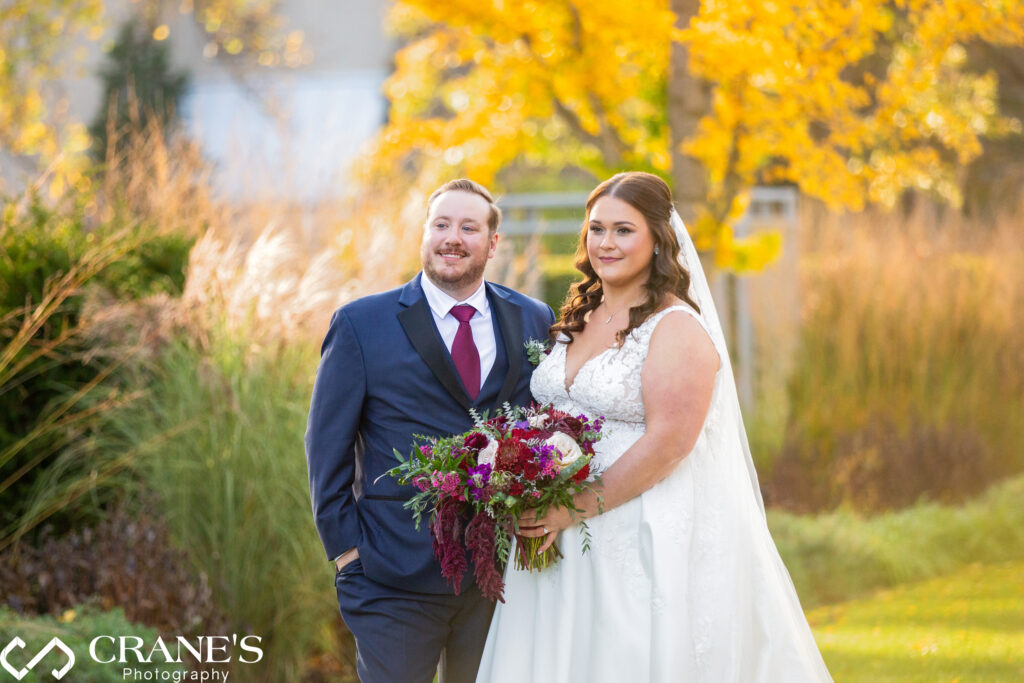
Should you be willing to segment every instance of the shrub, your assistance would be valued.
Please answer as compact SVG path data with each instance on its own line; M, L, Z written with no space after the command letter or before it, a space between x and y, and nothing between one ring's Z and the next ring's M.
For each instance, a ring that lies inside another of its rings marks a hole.
M111 683L124 681L122 666L116 663L104 664L95 662L90 656L89 649L92 639L102 635L141 637L144 643L153 643L158 635L157 630L131 623L120 609L103 611L87 603L67 610L59 617L48 616L22 617L4 607L0 607L0 642L7 643L17 636L26 642L25 652L12 651L7 659L14 667L24 666L34 654L54 637L59 637L75 654L75 665L67 674L67 680L86 683ZM66 662L63 655L51 653L21 680L27 683L44 683L55 680L49 670L61 667ZM153 663L133 663L131 668L151 673L185 671L180 664Z
M53 526L45 526L36 543L16 545L0 553L0 580L6 605L22 614L47 614L55 616L90 600L106 610L119 605L131 621L145 624L166 633L189 634L202 628L215 630L224 622L215 609L206 576L193 570L189 558L171 542L163 521L154 516L147 505L141 511L123 505L111 511L95 526L80 529L57 538L50 535Z
M82 206L46 207L32 200L23 212L9 206L0 219L0 483L0 529L8 533L22 523L40 491L40 477L59 460L70 444L83 445L102 428L94 416L118 401L111 393L112 384L105 381L115 359L106 357L106 349L95 349L85 335L82 314L89 289L103 289L110 296L132 299L159 293L178 293L182 291L191 239L177 234L156 234L136 224L118 220L92 227ZM97 468L85 453L64 459L63 470L68 480ZM96 491L96 505L105 504L104 493ZM56 520L67 529L70 520L59 515Z

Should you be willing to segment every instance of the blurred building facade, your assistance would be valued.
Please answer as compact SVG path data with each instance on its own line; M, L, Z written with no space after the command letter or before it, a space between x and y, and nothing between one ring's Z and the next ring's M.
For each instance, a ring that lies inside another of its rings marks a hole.
M385 121L387 107L381 88L390 71L396 43L385 34L384 25L386 0L346 0L331 2L312 0L284 0L278 11L287 18L289 30L302 32L302 46L297 67L252 67L240 74L227 69L217 56L209 54L201 28L187 18L179 19L181 44L174 46L183 66L193 74L192 86L182 105L182 117L190 133L202 146L208 158L218 164L218 182L227 196L239 200L266 198L307 203L343 195L347 169L360 150Z
M206 157L216 165L215 183L223 197L240 202L263 199L308 203L344 195L346 171L360 150L384 122L387 109L381 88L391 69L396 43L384 30L388 0L281 0L276 10L287 20L285 31L301 37L301 46L288 66L239 65L237 60L216 51L187 3L168 3L157 21L170 28L166 38L174 69L187 72L190 84L178 112L190 136L199 142ZM54 101L66 100L67 118L90 124L103 107L103 84L99 75L120 26L138 15L139 5L128 0L108 0L105 4L110 31L99 41L80 40L86 56L78 73L55 84ZM39 174L31 160L6 158L0 150L0 170L7 193L16 193Z

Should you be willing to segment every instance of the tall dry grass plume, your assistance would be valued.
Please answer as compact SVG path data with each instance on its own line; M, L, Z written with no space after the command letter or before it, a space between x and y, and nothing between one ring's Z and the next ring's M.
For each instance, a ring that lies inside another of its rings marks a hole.
M909 215L870 213L840 216L816 209L806 214L800 270L802 298L800 346L788 388L789 412L783 448L766 480L770 500L797 509L821 509L845 502L865 511L901 507L922 497L955 502L975 494L1004 475L1024 470L1024 287L1024 243L1018 214L983 223L967 220L958 212L921 204Z
M108 222L125 213L159 231L181 233L197 237L212 225L223 223L228 217L226 206L216 201L211 192L212 167L204 160L197 145L176 128L165 128L156 117L151 117L146 124L119 130L111 123L108 127L108 143L104 155L103 170L91 210L98 220Z
M173 231L197 237L190 259L185 290L180 301L159 300L155 305L133 304L119 311L112 301L101 302L94 310L100 316L126 323L132 319L151 328L167 329L167 324L144 323L154 316L187 328L188 333L201 342L218 326L269 344L316 339L324 333L331 311L353 298L397 285L417 268L417 254L426 198L396 186L383 184L357 195L312 204L271 199L241 202L220 198L213 192L213 167L203 159L196 145L180 132L163 129L154 118L144 128L116 137L111 134L101 186L91 210L99 220L111 220L124 209L158 231Z

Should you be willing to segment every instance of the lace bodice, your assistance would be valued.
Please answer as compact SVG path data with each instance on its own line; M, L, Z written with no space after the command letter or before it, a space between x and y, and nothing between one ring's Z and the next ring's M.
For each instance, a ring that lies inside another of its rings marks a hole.
M584 413L591 417L604 416L607 420L642 429L644 424L645 414L642 393L641 369L648 353L650 340L659 321L671 311L680 310L688 312L704 325L694 310L685 305L679 304L664 309L651 316L627 336L622 346L609 348L586 361L579 369L570 387L566 390L566 358L567 344L560 341L536 368L531 381L531 390L535 399L541 403L553 403L556 408L574 413Z

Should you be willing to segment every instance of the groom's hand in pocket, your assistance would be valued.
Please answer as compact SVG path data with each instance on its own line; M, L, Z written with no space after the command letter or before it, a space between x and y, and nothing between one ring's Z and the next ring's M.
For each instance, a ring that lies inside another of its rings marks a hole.
M359 557L357 548L352 548L336 558L335 562L337 570L340 571L347 565Z

